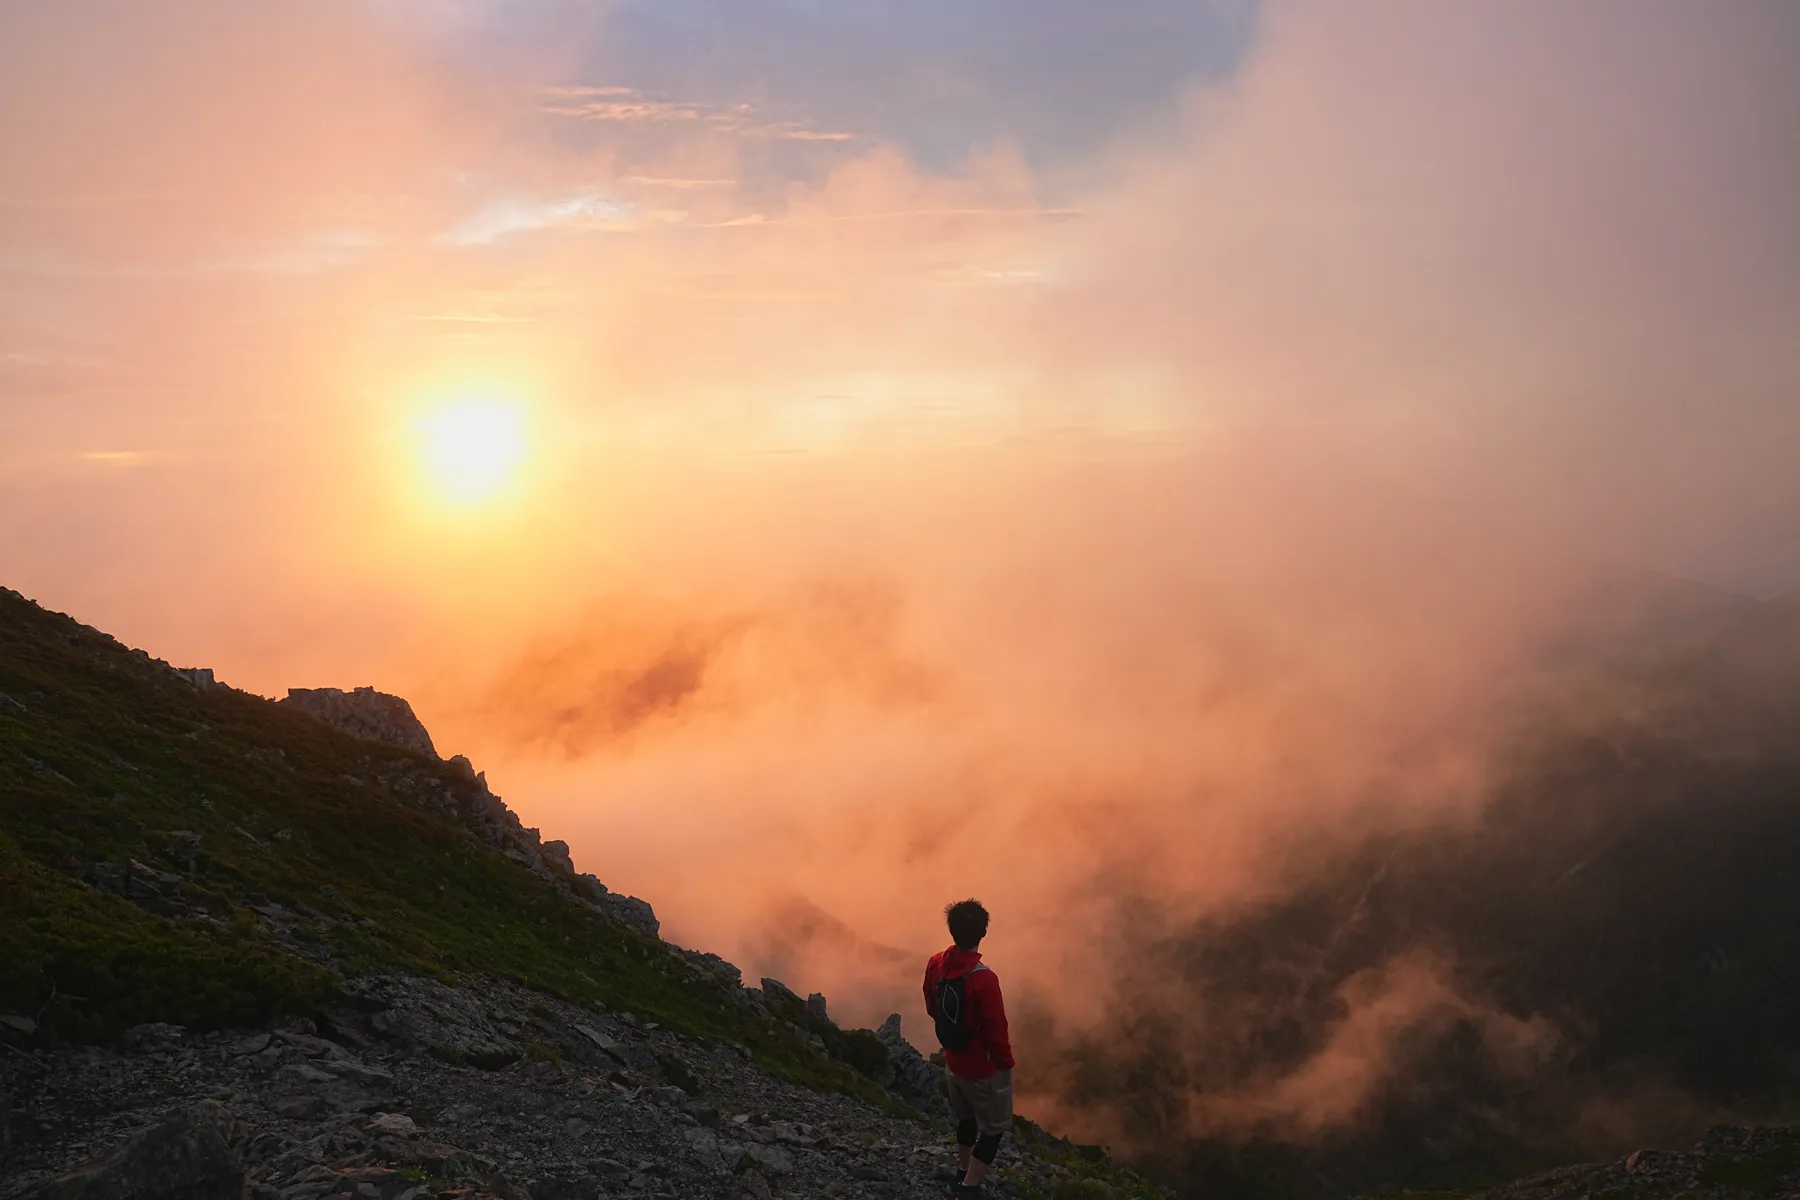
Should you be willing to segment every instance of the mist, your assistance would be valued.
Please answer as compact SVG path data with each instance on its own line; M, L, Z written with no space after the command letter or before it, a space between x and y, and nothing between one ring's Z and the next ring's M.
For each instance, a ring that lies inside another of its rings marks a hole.
M943 943L942 905L975 894L995 912L987 954L1019 1005L1022 1108L1076 1132L1115 1140L1269 1136L1320 1145L1359 1127L1447 1029L1496 1080L1537 1080L1580 1052L1580 1029L1474 977L1459 927L1378 938L1380 953L1314 961L1256 922L1352 896L1376 846L1465 844L1528 779L1528 714L1579 712L1588 730L1635 711L1637 693L1594 666L1663 611L1671 574L1766 598L1800 587L1800 148L1800 16L1776 4L1266 4L1238 69L1191 83L1160 112L1052 181L1003 141L948 171L818 125L578 102L554 37L473 60L466 28L407 6L273 6L253 17L195 3L205 38L144 37L157 54L94 56L84 30L130 6L0 11L0 45L63 47L81 88L0 55L4 108L46 114L0 135L1 565L11 586L249 690L370 683L408 696L445 752L469 753L526 821L570 842L578 867L654 902L668 936L830 997L834 1017L863 1025L900 1010L918 1041L917 963ZM483 512L451 511L420 494L406 429L421 394L465 377L528 398L534 451L525 479ZM1115 1078L1153 1044L1189 1074L1122 1089ZM1276 965L1191 968L1251 929ZM1226 1051L1273 1011L1305 1036ZM1706 1108L1676 1079L1663 1113ZM132 133L114 127L120 94L138 96Z

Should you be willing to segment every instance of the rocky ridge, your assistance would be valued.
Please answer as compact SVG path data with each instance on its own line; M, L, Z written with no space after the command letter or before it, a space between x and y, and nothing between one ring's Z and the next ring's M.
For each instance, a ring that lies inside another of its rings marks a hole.
M524 826L465 759L443 760L400 741L307 728L299 713L177 669L4 592L0 609L0 961L0 1101L0 1196L145 1200L151 1197L536 1197L886 1197L914 1193L953 1157L936 1069L907 1043L897 1014L877 1032L838 1028L822 995L801 996L771 977L748 987L733 963L662 941L650 907L574 870L565 845ZM1004 1194L1155 1194L1152 1186L1021 1120L996 1181ZM117 1017L146 1010L203 1014L182 1024ZM269 1020L217 1019L263 1009Z

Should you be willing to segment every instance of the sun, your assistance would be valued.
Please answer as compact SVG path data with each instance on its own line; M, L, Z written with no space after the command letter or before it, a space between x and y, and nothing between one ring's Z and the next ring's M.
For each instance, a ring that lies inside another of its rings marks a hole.
M445 499L458 504L476 504L494 497L514 478L528 451L523 405L502 398L474 397L445 402L427 413L416 423L422 467L434 490Z

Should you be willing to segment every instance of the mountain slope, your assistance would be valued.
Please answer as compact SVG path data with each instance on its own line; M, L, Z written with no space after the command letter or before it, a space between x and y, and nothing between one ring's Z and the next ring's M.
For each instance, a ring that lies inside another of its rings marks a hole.
M649 906L572 871L565 847L524 828L465 760L442 761L394 698L310 693L282 705L213 684L207 672L178 671L99 632L0 589L0 1181L35 1180L28 1196L236 1196L409 1195L469 1186L521 1200L666 1190L769 1199L771 1183L879 1195L949 1161L933 1070L900 1037L897 1017L878 1034L836 1027L819 998L804 1001L771 978L747 989L730 963L661 941ZM1156 1188L1021 1120L1000 1180L1012 1194L1155 1195ZM406 745L348 735L317 718L372 701L380 721L357 727ZM54 1184L54 1170L110 1145L112 1155Z
M343 734L300 712L227 688L196 688L165 666L89 628L6 594L0 596L0 809L0 1009L33 1014L50 1033L77 1038L105 1037L147 1020L204 1026L308 1013L332 1002L332 969L409 969L438 975L473 968L570 997L641 1010L684 1032L743 1042L799 1078L880 1098L870 1084L839 1064L823 1066L735 1004L729 984L656 940L569 899L571 880L547 879L470 828L492 820L497 802L464 766Z

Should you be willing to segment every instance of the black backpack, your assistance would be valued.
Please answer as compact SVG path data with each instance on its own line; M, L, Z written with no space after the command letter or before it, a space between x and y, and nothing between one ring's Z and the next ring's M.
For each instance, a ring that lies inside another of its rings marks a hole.
M966 1026L963 1021L966 1004L965 984L969 975L976 971L987 969L984 964L978 964L967 974L954 978L940 978L934 990L934 1010L936 1033L941 1045L950 1050L964 1050L973 1040L980 1026Z

